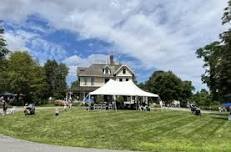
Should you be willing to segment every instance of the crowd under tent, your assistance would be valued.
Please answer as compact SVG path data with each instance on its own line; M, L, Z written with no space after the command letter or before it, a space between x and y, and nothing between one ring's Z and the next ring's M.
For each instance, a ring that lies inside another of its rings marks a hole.
M124 104L134 104L139 105L140 103L138 99L137 101L138 97L143 99L140 101L147 104L149 104L148 99L153 98L159 99L159 95L148 92L141 89L137 86L136 86L132 80L128 81L121 82L110 79L106 84L92 92L89 93L89 97L91 100L91 96L95 96L99 95L106 96L112 96L114 101L116 101L116 98L119 96L126 96L130 97L130 101L124 101Z

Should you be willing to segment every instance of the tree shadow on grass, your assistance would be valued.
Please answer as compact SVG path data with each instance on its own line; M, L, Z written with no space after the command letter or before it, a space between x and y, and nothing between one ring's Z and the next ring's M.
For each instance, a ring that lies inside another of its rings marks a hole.
M228 121L228 117L215 116L212 116L213 119L224 120Z
M228 120L228 115L230 114L226 113L210 113L209 115L214 119L224 120Z
M217 116L228 116L230 114L228 113L211 113L208 115Z

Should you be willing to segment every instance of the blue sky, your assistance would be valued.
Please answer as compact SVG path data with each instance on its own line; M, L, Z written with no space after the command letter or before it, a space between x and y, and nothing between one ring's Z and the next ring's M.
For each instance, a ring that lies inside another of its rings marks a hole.
M26 0L19 0L15 1L3 0L0 7L0 18L2 26L5 28L5 36L7 40L9 48L13 51L20 50L30 52L42 65L48 59L55 59L59 62L65 63L69 68L69 74L67 80L69 84L76 79L76 68L79 66L87 66L92 63L105 63L109 54L114 54L118 62L130 65L137 75L137 81L146 81L154 70L171 70L184 80L192 80L194 85L198 90L205 87L201 82L200 77L204 70L202 67L203 64L201 60L197 59L195 53L196 49L218 39L218 34L224 30L221 24L221 19L224 7L228 4L226 0L186 0L188 1L180 0L148 0L144 1L140 0L131 0L127 1L121 0L87 0L83 1L79 0L70 0L64 1L60 0L46 1L36 0L32 1Z

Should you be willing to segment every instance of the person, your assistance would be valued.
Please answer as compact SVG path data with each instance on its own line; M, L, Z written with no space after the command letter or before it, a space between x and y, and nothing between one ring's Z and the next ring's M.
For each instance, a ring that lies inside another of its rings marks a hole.
M219 105L218 110L219 108L219 112L222 112L222 109Z
M57 107L55 110L55 116L59 116L59 111Z
M66 101L64 101L64 111L67 111L67 106L68 108Z
M230 111L228 118L229 121L231 121L231 113Z
M7 104L5 100L4 99L2 100L3 104L3 115L6 115L7 109Z

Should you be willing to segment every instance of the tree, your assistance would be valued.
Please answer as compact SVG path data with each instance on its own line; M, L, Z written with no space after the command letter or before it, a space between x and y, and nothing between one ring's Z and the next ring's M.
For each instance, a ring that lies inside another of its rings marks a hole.
M167 104L172 102L173 100L177 100L184 101L188 99L192 94L192 88L193 90L192 83L189 81L183 81L170 71L169 72L159 71L155 71L149 79L145 84L144 88L154 93L155 93L159 94L160 98L166 102Z
M9 51L6 46L7 46L6 41L3 37L4 31L4 29L0 27L0 60L2 60L6 55L7 53L8 55Z
M220 34L220 41L217 41L207 45L205 47L198 49L196 53L197 53L198 57L203 59L205 63L204 65L205 69L206 69L204 74L202 76L202 81L207 84L211 92L212 98L213 100L217 100L221 102L221 103L226 101L226 96L230 96L230 101L231 99L231 78L230 80L231 74L231 29L230 29ZM226 24L230 23L231 19L231 0L228 3L228 7L225 8L224 15L222 19L222 24Z
M206 83L210 90L211 91L213 100L217 100L219 99L218 90L220 86L218 85L220 84L219 81L221 66L221 61L222 47L220 44L220 42L214 42L208 45L207 45L203 48L198 49L196 53L198 58L202 58L204 62L205 73L202 76L202 82L205 83Z
M191 81L182 81L182 86L180 98L181 98L180 101L182 101L181 104L182 106L186 107L188 102L192 96L193 94L192 90L193 92L195 89L193 86Z
M7 60L6 61L5 57L9 52L9 51L6 46L7 46L6 41L3 37L4 31L4 29L0 28L0 92L3 92L4 91L6 86L6 82L4 81L6 76Z
M56 91L54 95L57 98L61 98L65 97L67 91L67 87L66 78L68 73L68 69L65 64L62 64L62 63L58 65L58 67L56 75Z
M26 102L38 102L40 101L45 97L43 96L46 91L46 87L45 74L43 69L39 64L34 61L30 55L26 52L15 52L10 55L8 62L7 72L7 76L5 79L6 83L8 84L6 88L9 91L18 94L18 95L23 94L25 97Z
M45 63L44 67L46 76L46 80L48 84L48 86L49 92L45 95L48 97L63 98L65 97L67 86L66 81L66 77L68 73L68 68L63 64L59 64L54 60L49 60Z
M211 100L211 96L207 90L203 89L201 91L197 92L192 96L191 101L195 103L196 105L200 106L204 106L208 107L214 104L215 103Z
M55 93L56 89L55 91L56 87L56 74L57 76L56 72L58 68L58 63L54 60L47 60L47 61L44 66L45 73L46 77L46 81L48 85L48 88L49 92L47 92L46 96L49 97L53 97Z
M76 90L79 85L79 81L77 80L73 82L72 82L71 86L71 90Z

